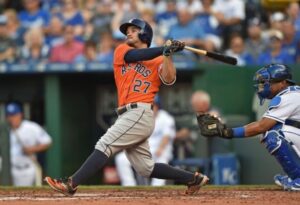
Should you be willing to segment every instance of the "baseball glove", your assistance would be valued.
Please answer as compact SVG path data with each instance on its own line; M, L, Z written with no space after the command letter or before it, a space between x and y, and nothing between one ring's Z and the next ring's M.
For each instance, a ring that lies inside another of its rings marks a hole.
M174 52L178 52L183 50L185 46L185 43L177 40L167 40L165 44L164 45L163 55L165 56L169 56L173 54Z
M222 123L220 119L216 117L209 114L203 114L197 116L198 125L200 129L201 135L205 136L206 137L214 137L218 136L227 139L232 138L232 129L228 128L226 128L226 125Z

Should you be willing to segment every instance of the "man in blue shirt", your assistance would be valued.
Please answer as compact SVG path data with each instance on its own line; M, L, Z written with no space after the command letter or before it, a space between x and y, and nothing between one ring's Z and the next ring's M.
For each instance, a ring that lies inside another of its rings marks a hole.
M276 30L275 31L271 33L270 40L270 49L258 56L258 64L261 65L267 64L271 62L272 63L290 64L294 64L295 62L295 60L292 55L291 55L282 48L282 45L283 35L280 31Z
M40 0L25 0L23 1L25 9L26 10L24 10L20 12L18 17L20 21L22 26L27 29L35 27L44 27L48 26L50 16L48 12L40 9Z

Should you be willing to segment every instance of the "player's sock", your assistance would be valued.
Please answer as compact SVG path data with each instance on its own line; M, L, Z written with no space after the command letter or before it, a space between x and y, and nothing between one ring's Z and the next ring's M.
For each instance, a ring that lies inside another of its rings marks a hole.
M150 178L166 179L170 179L178 181L185 184L194 180L194 173L190 172L180 169L173 167L167 164L159 163L155 163L154 168L150 176Z
M107 161L108 157L102 152L96 149L95 149L92 154L88 157L81 167L76 172L71 178L72 178L72 186L75 187L77 186L88 179L89 178L96 174L104 165Z

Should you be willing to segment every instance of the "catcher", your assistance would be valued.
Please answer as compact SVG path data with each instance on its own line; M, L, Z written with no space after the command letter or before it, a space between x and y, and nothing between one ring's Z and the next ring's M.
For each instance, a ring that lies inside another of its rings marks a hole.
M265 146L270 154L275 157L283 169L285 173L284 175L275 175L274 179L276 184L282 187L286 190L300 191L300 86L295 85L290 70L287 66L280 64L272 64L265 66L256 72L254 78L254 86L260 100L261 105L265 99L270 99L270 103L268 108L261 119L241 127L231 128L227 127L217 118L211 115L207 114L198 115L197 118L200 129L202 135L208 137L213 137L218 136L226 139L251 137L259 134L263 134L261 141Z

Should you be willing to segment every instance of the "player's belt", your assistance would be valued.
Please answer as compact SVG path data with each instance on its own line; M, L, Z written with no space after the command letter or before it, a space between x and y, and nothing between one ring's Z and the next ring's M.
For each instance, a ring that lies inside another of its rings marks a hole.
M129 104L124 106L116 109L116 113L119 115L121 115L131 109L134 109L139 107L139 104L137 103L131 103ZM153 105L151 105L151 109L153 110Z
M26 165L12 165L13 167L19 170L26 169L30 167L30 165L28 164L24 164Z
M295 127L299 129L300 129L300 122L293 120L288 119L285 121L285 125L287 125Z

